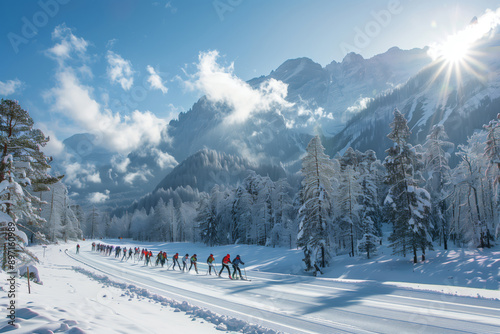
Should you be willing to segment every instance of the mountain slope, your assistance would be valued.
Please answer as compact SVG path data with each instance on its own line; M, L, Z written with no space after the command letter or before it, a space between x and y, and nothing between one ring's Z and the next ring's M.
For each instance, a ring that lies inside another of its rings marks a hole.
M376 151L378 157L385 157L385 149L391 145L386 137L389 130L389 125L393 118L393 109L397 108L405 114L412 132L410 140L413 144L422 144L434 124L443 124L452 142L456 144L465 143L467 137L496 116L500 107L500 62L497 58L495 52L500 46L500 40L497 34L495 38L483 40L476 44L470 52L475 58L469 64L465 63L456 67L442 58L435 61L423 69L406 83L387 94L378 97L371 102L367 108L350 120L344 129L325 143L329 154L334 154L345 149L350 146L360 150L372 149Z

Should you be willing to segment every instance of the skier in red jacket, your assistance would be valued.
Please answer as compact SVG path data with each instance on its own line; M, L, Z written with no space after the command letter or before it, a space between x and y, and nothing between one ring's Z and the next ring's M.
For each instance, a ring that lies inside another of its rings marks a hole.
M228 275L229 273L229 278L232 279L230 270L229 265L231 263L230 256L228 253L223 259L222 262L222 267L219 273L219 277L220 277L225 267L226 269L227 267Z
M177 264L179 268L180 271L181 269L181 267L178 261L178 253L177 253L172 257L173 263L172 270L175 270L175 265Z

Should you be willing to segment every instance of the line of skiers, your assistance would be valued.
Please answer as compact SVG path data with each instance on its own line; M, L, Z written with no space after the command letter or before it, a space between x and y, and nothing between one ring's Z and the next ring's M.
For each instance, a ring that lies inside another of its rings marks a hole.
M134 259L134 262L143 261L146 266L150 265L153 266L153 254L151 250L130 247L128 248L103 244L92 242L92 251L97 251L106 256L110 256L115 251L115 258L119 258L122 255L121 261L128 261L133 255ZM208 266L207 275L212 275L212 269L214 274L220 277L226 268L230 279L238 279L237 273L240 279L244 279L239 266L245 264L238 254L232 262L228 253L222 260L222 267L218 274L213 254L210 254L206 261ZM189 257L189 253L182 257L182 269L179 260L179 254L175 253L172 257L172 265L168 264L167 252L161 251L156 256L155 266L161 265L163 267L167 262L168 269L175 270L176 265L182 272L189 271L194 267L196 273L199 274L197 266L197 255L195 254ZM231 276L230 263L233 267L233 273ZM189 268L187 267L189 262L190 264Z

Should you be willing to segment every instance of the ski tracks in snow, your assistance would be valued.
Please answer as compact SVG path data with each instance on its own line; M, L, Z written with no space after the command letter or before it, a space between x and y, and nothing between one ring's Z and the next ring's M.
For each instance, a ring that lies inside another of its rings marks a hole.
M171 298L178 302L188 303L226 317L236 324L238 320L250 325L238 324L237 330L245 332L254 331L258 328L260 333L266 333L265 327L272 330L268 332L303 333L495 333L500 332L500 301L455 296L423 291L415 291L377 282L365 281L354 281L346 282L302 276L251 271L247 272L250 281L241 280L215 279L215 276L198 275L156 267L146 267L136 263L119 261L112 257L105 257L93 252L81 252L79 256L67 254L73 259L114 278L109 281L119 285L125 283L132 284L136 288L144 288L153 293L156 299L160 296ZM210 315L216 324L222 320Z

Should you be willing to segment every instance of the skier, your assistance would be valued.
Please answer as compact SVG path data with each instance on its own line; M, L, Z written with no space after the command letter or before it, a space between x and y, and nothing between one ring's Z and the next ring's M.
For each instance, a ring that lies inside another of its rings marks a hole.
M179 268L179 270L181 269L180 265L178 261L178 253L177 253L172 257L173 263L172 270L175 270L175 265L177 264Z
M197 256L195 253L190 259L191 264L188 271L190 271L194 264L194 266L195 270L198 275L197 264Z
M129 247L129 255L126 261L127 261L131 258L133 254L132 247Z
M243 279L240 268L239 267L240 262L243 266L245 264L241 259L239 255L237 255L235 259L234 259L232 263L233 267L233 278L237 278L236 273L238 271L240 278L241 279Z
M211 255L207 258L207 263L209 268L208 271L208 272L211 276L212 267L215 269L213 269L215 274L217 274L215 267L214 267L214 263L215 259L214 260L213 254L209 254Z
M187 254L183 257L182 262L183 260L183 266L182 270L184 273L185 269L187 269L187 262L189 258L189 255Z
M121 261L122 261L126 258L127 254L127 249L125 246L123 249L123 255Z
M77 243L76 250L76 254L79 254L80 245L78 244Z
M92 251L95 251L96 249L96 245L94 241L92 244Z
M155 266L158 266L159 265L161 261L162 255L163 254L161 250L157 255L156 262L155 261Z
M222 263L222 267L219 273L219 278L226 267L229 275L229 278L232 279L230 269L228 265L230 263L231 263L230 259L230 255L228 254L223 258Z
M167 259L167 253L165 252L161 252L161 256L160 260L162 268L164 267L165 262Z

